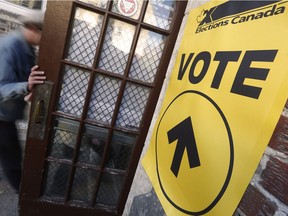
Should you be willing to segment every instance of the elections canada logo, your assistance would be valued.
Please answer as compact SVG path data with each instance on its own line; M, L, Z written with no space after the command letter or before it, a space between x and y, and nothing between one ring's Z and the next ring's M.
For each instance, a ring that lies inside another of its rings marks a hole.
M198 24L199 23L195 33L199 33L211 30L217 28L229 25L230 24L234 25L265 18L273 16L282 14L285 12L285 8L284 3L287 3L287 1L281 2L283 1L229 1L222 4L203 11L198 15L196 20Z

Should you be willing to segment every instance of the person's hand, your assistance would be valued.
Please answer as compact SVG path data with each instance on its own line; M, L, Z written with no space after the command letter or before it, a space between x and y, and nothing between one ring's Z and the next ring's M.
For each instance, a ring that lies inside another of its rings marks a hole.
M24 97L24 101L29 102L32 100L33 93L31 91L29 94Z
M38 65L35 65L31 70L31 72L28 79L28 90L31 91L32 91L32 90L34 86L39 84L43 84L45 79L46 79L46 76L44 76L44 71L42 71L36 70L39 68Z

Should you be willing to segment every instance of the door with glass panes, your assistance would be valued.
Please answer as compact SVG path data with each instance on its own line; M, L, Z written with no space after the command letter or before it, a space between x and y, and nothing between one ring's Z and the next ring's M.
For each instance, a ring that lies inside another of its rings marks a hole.
M82 215L121 215L123 211L147 133L158 98L186 7L186 1L156 0L152 1L132 0L84 0L82 1L48 1L38 61L39 67L46 72L47 82L35 89L31 108L20 195L20 216Z

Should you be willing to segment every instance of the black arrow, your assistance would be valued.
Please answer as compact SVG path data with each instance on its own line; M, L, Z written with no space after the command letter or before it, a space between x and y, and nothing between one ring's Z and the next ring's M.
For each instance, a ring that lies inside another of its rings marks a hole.
M191 118L189 117L188 117L169 131L168 131L167 135L168 135L169 144L173 143L176 140L178 140L173 159L172 164L170 169L174 174L177 178L185 148L188 150L187 151L190 168L194 168L195 167L200 166L200 162L196 144Z

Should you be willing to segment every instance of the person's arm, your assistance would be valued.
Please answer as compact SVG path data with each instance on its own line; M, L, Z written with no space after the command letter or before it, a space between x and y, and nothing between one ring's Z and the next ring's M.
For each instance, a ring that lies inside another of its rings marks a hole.
M0 77L0 103L2 100L2 102L13 99L19 98L23 98L32 91L33 87L38 84L42 84L46 78L43 71L38 71L38 66L34 66L31 70L31 72L29 78L26 82L15 82L16 79L17 81L16 74L16 68L15 64L16 58L15 60L11 51L7 50L2 56L0 59L1 70Z
M4 50L4 51L0 53L1 56L0 61L1 68L0 71L0 102L2 101L6 101L12 99L24 97L25 95L29 93L27 86L28 86L28 82L15 82L15 80L17 80L15 69L16 71L16 68L13 55L11 51L9 50Z

